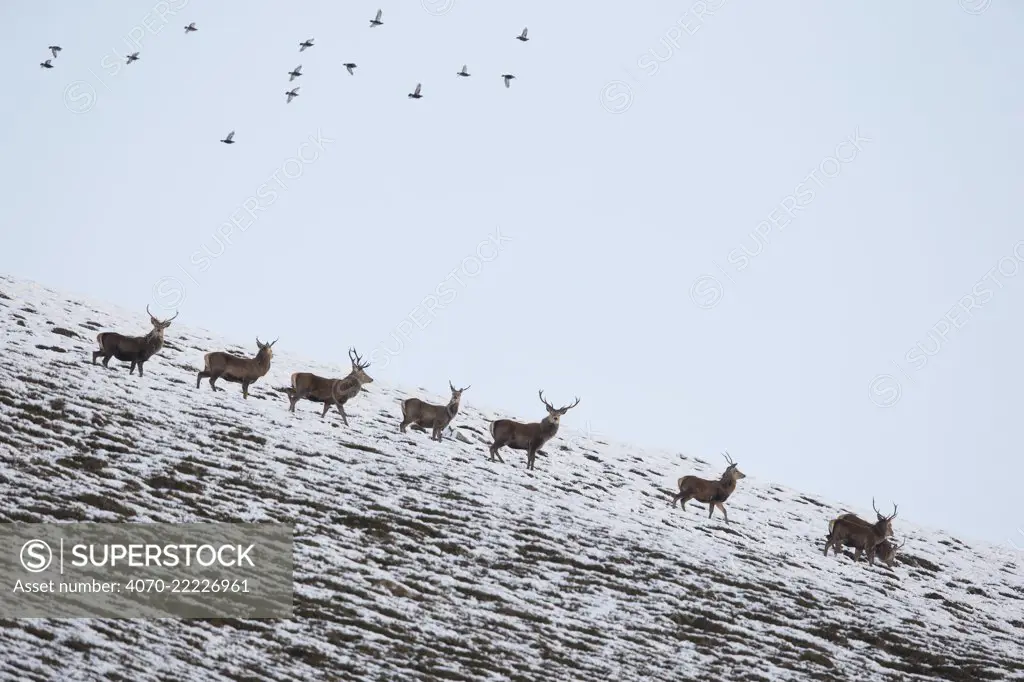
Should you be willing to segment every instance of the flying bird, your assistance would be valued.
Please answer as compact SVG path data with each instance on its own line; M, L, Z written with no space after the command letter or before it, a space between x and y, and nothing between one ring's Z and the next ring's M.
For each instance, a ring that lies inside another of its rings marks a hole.
M235 134L235 131L233 130L223 139L220 141L226 144L233 144L234 142L233 138Z
M299 87L295 87L295 88L285 93L287 96L287 103L291 103L292 99L298 96Z
M289 82L293 81L297 77L302 76L301 70L302 66L301 64L296 67L293 71L289 72L290 77Z
M299 51L301 52L310 47L314 46L314 39L310 38L303 42L299 43L300 48Z
M377 26L382 25L381 16L382 18L382 10L378 8L375 18L370 20L370 28Z
M126 62L127 64L131 64L134 60L135 61L139 59L139 52L135 52L128 55Z
M342 65L347 69L347 70L350 75L354 75L354 69L358 66L354 63L346 63Z
M187 34L191 32L194 32L198 30L196 27L195 22L193 22L188 25L184 27L185 33Z
M525 42L529 40L528 36L527 38L528 29L524 27L522 33L518 36L516 38L521 41Z
M62 49L60 46L56 45L52 45L47 48L52 52L53 58L57 58L59 53Z
M468 73L467 69L467 65L463 65L461 71L457 73L458 76L465 77L469 77L471 74Z
M409 93L408 96L410 98L418 99L422 97L421 92L421 85L422 84L418 83L413 93Z
M510 87L510 82L511 80L516 78L514 75L510 74L503 74L502 77L504 80L505 87L508 88Z
M40 67L50 69L54 67L51 63L51 59L48 59L44 62L40 63Z

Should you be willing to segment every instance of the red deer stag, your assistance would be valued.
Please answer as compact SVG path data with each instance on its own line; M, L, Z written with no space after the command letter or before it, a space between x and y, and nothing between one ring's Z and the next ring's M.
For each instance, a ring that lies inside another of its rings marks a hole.
M96 338L100 349L92 353L92 363L95 364L97 357L103 356L103 367L108 367L109 358L114 357L120 361L131 363L130 376L138 366L139 376L143 377L143 364L163 348L164 331L178 315L178 313L166 320L162 321L156 318L151 314L147 305L146 311L149 315L153 329L146 336L136 337L127 336L114 332L100 332Z
M679 501L682 509L685 510L685 503L691 499L707 504L709 508L709 519L711 518L716 507L721 511L727 525L728 518L724 503L734 491L739 479L745 478L745 474L738 470L738 467L726 450L723 454L729 466L718 481L710 480L691 475L681 477L678 482L679 493L674 496L672 502L673 508Z
M558 430L560 417L579 404L580 400L577 396L574 403L557 409L544 399L542 389L538 393L547 410L548 414L541 422L525 423L507 419L500 419L491 423L490 430L493 441L489 449L491 461L497 460L504 463L498 451L502 447L507 445L513 450L527 450L527 470L533 470L536 454L543 445L555 436Z
M417 398L409 398L402 401L402 420L400 424L400 431L404 433L409 425L418 430L432 429L431 439L440 442L443 438L443 432L450 424L458 412L462 393L471 386L458 389L449 381L451 396L448 405L439 405L431 404Z
M307 399L313 402L324 402L324 407L321 417L324 418L332 405L336 405L343 418L343 422L348 426L347 416L343 408L344 404L361 390L363 384L372 383L373 379L363 371L370 365L363 362L353 347L349 352L351 371L344 379L330 379L321 377L311 373L293 373L291 377L291 388L286 391L289 399L289 410L294 413L296 404L299 400Z
M273 353L271 349L278 339L268 343L263 343L256 337L258 352L254 358L246 358L222 351L207 353L204 357L204 369L197 374L197 388L199 388L203 378L209 378L211 389L215 391L222 390L215 385L216 380L222 378L226 381L234 383L241 383L244 398L248 399L248 387L269 372Z
M877 522L872 524L858 517L854 514L844 514L830 522L830 529L824 552L825 557L830 548L834 548L834 553L838 555L842 546L847 545L855 548L854 560L858 561L862 553L867 552L869 564L873 564L878 545L893 535L891 520L897 515L898 505L894 505L894 512L888 516L882 515L878 510L873 498L872 503L877 516Z

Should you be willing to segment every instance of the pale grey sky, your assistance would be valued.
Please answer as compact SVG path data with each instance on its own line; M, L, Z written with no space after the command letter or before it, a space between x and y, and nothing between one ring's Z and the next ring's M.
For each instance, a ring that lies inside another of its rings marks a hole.
M538 387L556 404L582 399L562 423L609 438L714 458L727 447L746 473L862 508L897 501L904 519L1024 549L1024 507L1016 496L1024 469L1016 427L1024 367L1019 351L1024 233L1020 225L1023 6L1004 0L831 3L673 2L568 4L431 0L398 3L117 1L86 4L35 0L0 5L0 55L8 68L3 106L0 270L140 311L148 304L181 309L181 323L212 329L243 341L280 336L279 348L341 363L350 344L375 361L369 372L380 381L443 392L448 380L473 386L465 400L524 418L543 416ZM39 68L53 42L64 46L51 71ZM284 92L297 84L300 97L286 105ZM289 84L287 73L300 63L304 76ZM299 54L298 43L311 36L316 46ZM122 57L137 50L141 59L127 67ZM379 6L385 25L368 28ZM406 98L420 81L424 98ZM217 141L236 129L232 146ZM525 25L531 41L514 40ZM518 76L506 90L500 75Z

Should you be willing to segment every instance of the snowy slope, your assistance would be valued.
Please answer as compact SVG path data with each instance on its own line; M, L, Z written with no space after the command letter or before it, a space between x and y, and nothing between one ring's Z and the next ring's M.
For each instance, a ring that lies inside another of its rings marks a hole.
M844 508L762 481L750 470L728 503L731 525L692 501L686 513L668 506L674 482L684 472L718 477L725 464L715 452L705 458L601 442L573 430L572 412L531 473L521 452L505 451L506 464L487 462L485 417L540 418L544 414L488 415L474 409L471 390L454 424L471 441L434 444L422 433L398 434L398 398L412 394L442 402L447 395L393 388L378 379L348 404L349 429L335 412L321 421L317 405L303 401L292 416L279 389L297 369L341 377L349 368L290 357L284 340L276 346L273 368L244 401L237 383L216 394L194 384L204 351L228 348L252 355L252 340L241 346L187 326L187 310L167 331L165 347L140 378L112 359L110 370L88 364L98 329L144 334L149 326L144 313L85 303L28 282L0 278L0 521L285 521L295 523L295 619L274 621L3 620L0 679L212 680L409 679L481 680L620 679L781 680L985 680L1024 679L1024 580L1020 553L916 527L909 508L894 521L895 531L908 542L894 570L821 554L827 522Z

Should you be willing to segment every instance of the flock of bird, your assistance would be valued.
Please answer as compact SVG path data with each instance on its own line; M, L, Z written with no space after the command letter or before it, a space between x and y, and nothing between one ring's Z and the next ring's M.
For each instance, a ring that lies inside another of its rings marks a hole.
M58 54L62 49L60 45L52 45L48 48L54 57L39 64L43 68L50 69L54 68L52 60L57 58ZM294 98L298 97L300 86L296 86L285 92L286 103L291 103ZM378 9L374 18L370 20L370 29L383 25L382 16L382 10ZM288 73L290 82L303 75L301 63ZM408 94L409 99L422 99L422 83L417 83L413 92ZM299 53L314 46L314 41L312 37L299 43ZM501 75L506 89L510 87L511 80L516 79L515 75L506 73ZM235 131L233 130L220 142L227 144L234 144ZM524 28L516 39L522 42L528 42L528 28ZM139 59L139 52L133 52L126 57L126 63L130 64ZM350 75L354 75L354 71L358 65L354 63L348 62L343 64ZM195 21L184 27L185 34L198 31ZM456 75L460 77L467 77L471 76L465 63Z
M62 49L62 47L57 45L52 45L48 47L48 48L52 54L54 59L58 58L58 54ZM46 59L45 61L40 63L40 67L49 69L54 68L52 64L52 59Z

